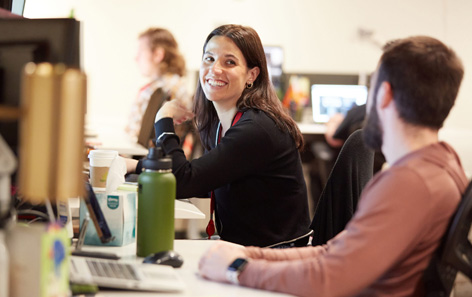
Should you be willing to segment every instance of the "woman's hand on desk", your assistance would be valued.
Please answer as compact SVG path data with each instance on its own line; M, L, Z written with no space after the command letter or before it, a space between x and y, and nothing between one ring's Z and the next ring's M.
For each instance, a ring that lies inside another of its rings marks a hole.
M201 258L199 264L199 271L201 276L208 279L221 282L228 282L226 278L226 272L229 266L235 259L240 258L247 258L246 250L244 246L231 243L223 241L218 241L209 248L204 254Z
M157 113L155 118L155 122L163 118L169 117L173 119L175 124L180 124L188 120L193 119L194 115L187 103L178 99L173 99L175 100L168 101L164 103Z

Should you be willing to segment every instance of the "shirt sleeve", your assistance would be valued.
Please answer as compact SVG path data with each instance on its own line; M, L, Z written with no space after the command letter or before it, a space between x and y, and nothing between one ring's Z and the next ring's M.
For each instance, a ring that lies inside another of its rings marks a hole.
M324 246L308 247L295 248L279 249L268 248L252 247L247 247L246 252L249 258L254 259L262 259L270 261L280 261L301 259L308 258L314 258L325 253L326 251L327 245L322 245Z
M300 259L294 256L297 252L288 251L286 255L273 255L277 252L261 252L250 249L251 256L255 254L255 259L249 262L246 268L240 276L240 283L245 286L293 294L299 296L353 296L374 282L400 260L408 255L417 244L429 220L428 201L428 190L422 181L415 173L408 170L397 170L394 174L391 170L376 177L365 189L357 211L343 233L328 242L325 253L315 252L310 256L309 248L300 251ZM271 261L280 257L288 260ZM418 209L426 209L419 213Z
M347 112L346 116L334 133L332 138L339 139L345 141L350 135L355 130L361 125L365 117L366 113L366 108L365 104L360 106L354 106Z
M173 172L179 182L177 184L177 198L184 198L198 196L229 183L240 178L256 172L262 168L273 158L271 150L263 149L268 147L272 147L273 140L270 136L270 131L266 131L263 127L259 126L256 122L243 116L236 124L229 129L221 140L217 147L208 152L201 157L193 160L189 162L178 144L178 137L172 137L172 134L164 134L162 144L163 149L166 154L172 154L173 164ZM163 118L155 124L156 133L157 137L165 132L173 133L174 129L172 119L168 118Z

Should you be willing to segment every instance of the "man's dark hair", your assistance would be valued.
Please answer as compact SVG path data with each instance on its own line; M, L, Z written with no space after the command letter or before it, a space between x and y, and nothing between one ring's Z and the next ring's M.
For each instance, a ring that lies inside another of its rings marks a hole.
M435 38L423 36L417 36L388 42L384 47L384 52L381 57L378 80L378 85L383 81L388 81L391 85L396 106L402 119L409 124L437 129L441 128L445 120L454 104L464 73L462 62L457 56L454 51Z

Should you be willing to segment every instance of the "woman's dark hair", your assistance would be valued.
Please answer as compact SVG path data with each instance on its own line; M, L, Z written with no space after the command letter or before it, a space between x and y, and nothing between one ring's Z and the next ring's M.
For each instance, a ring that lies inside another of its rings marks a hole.
M386 43L380 62L376 90L383 81L388 81L391 85L395 104L399 112L399 116L406 122L410 124L436 129L440 129L454 104L463 76L464 72L462 63L453 50L438 40L427 36L415 36Z
M152 51L159 47L163 48L165 53L164 57L162 61L159 65L159 69L161 74L169 73L176 74L180 76L185 76L185 61L178 48L178 45L174 37L168 30L161 28L150 28L145 31L139 35L139 38L146 37L149 41L149 46Z
M302 148L304 143L302 135L295 122L284 109L270 81L268 72L266 59L263 47L260 39L256 31L250 27L230 24L228 25L223 25L213 30L208 36L203 47L203 54L210 39L215 36L225 36L232 40L241 51L246 61L248 69L258 67L260 72L250 89L246 88L241 95L236 104L238 110L243 111L250 108L257 109L265 112L275 122L277 127L283 131L289 132L296 144L298 149ZM212 139L211 132L217 124L219 120L215 109L212 102L207 99L203 91L200 80L197 85L195 97L195 104L196 124L204 147L209 150Z

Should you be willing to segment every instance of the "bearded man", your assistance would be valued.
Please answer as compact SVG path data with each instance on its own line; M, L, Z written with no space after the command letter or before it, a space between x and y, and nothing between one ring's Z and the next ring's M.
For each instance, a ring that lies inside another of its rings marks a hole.
M468 183L459 159L452 147L438 139L438 132L454 104L463 76L463 67L461 61L451 49L438 40L423 35L389 42L386 46L372 79L367 108L367 119L363 131L366 144L376 150L381 150L390 166L387 170L377 173L364 189L356 212L344 230L325 245L279 250L240 246L222 242L213 245L201 259L199 268L202 276L215 281L239 283L240 285L302 296L424 296L422 276L440 242L442 237Z

